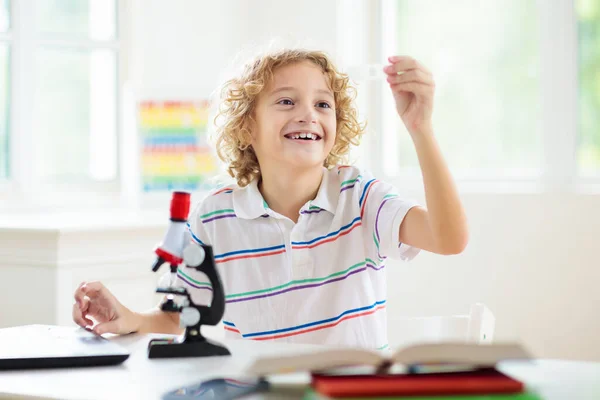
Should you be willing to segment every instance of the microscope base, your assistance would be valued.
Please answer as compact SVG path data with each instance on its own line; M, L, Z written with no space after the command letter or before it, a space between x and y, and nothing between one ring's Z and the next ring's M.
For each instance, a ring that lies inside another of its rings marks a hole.
M175 339L152 339L148 345L148 358L165 358L188 357L226 356L231 354L227 348L217 343L206 340L191 342L179 342Z

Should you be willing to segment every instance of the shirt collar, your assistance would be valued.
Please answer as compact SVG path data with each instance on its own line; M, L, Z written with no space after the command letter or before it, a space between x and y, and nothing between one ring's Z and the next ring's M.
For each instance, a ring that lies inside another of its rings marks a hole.
M254 179L246 187L233 191L233 207L237 217L247 219L254 219L267 214L268 207L257 187L258 183L258 179Z
M314 200L311 201L310 204L330 212L334 214L337 207L339 196L339 185L336 185L336 180L331 179L331 175L334 170L329 170L323 166L323 177L317 194Z
M247 219L254 219L262 216L268 214L268 206L258 188L258 179L255 179L245 187L233 192L233 207L237 217ZM323 175L321 183L315 199L309 202L310 205L323 209L332 213L335 213L337 207L339 196L339 185L336 185L336 181L331 179L331 171L323 167Z

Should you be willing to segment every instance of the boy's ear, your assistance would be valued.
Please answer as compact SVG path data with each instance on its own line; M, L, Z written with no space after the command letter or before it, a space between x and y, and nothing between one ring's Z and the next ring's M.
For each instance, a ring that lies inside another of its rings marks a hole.
M249 116L251 117L247 118L243 125L242 133L243 137L239 139L243 142L244 146L250 146L254 143L255 139L255 135L254 133L256 124L253 117Z

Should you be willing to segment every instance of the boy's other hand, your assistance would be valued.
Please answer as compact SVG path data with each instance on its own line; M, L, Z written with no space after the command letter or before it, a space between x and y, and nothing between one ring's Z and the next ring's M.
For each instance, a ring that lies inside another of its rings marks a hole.
M111 292L100 282L82 282L74 293L75 300L72 313L73 319L75 323L84 328L94 327L91 329L97 334L111 333L122 334L133 332L139 329L139 315L133 312L121 304ZM95 326L92 319L98 323Z
M384 69L395 100L397 112L411 135L432 131L432 118L435 83L431 72L425 67L413 58L405 56L393 56L388 58L389 63Z

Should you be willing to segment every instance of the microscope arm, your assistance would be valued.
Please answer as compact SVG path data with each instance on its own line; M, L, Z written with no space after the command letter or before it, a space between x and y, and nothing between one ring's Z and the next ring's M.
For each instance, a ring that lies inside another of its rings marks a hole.
M224 315L225 305L225 297L223 285L218 274L217 274L211 246L201 245L195 243L191 243L183 250L183 257L187 268L193 268L205 274L209 279L213 292L211 302L209 306L201 305L194 303L189 292L186 288L179 287L157 288L156 292L186 297L188 301L187 307L192 307L197 309L200 313L201 318L199 322L202 325L217 325ZM176 309L168 310L174 312L181 312L182 306Z
M212 299L209 307L193 305L201 312L201 325L217 325L224 315L225 307L225 298L224 289L220 278L216 270L212 248L211 246L201 245L190 243L184 251L184 260L187 266L203 273L208 277L213 290ZM204 253L203 259L198 265L197 263L200 253ZM197 264L188 264L188 260Z

